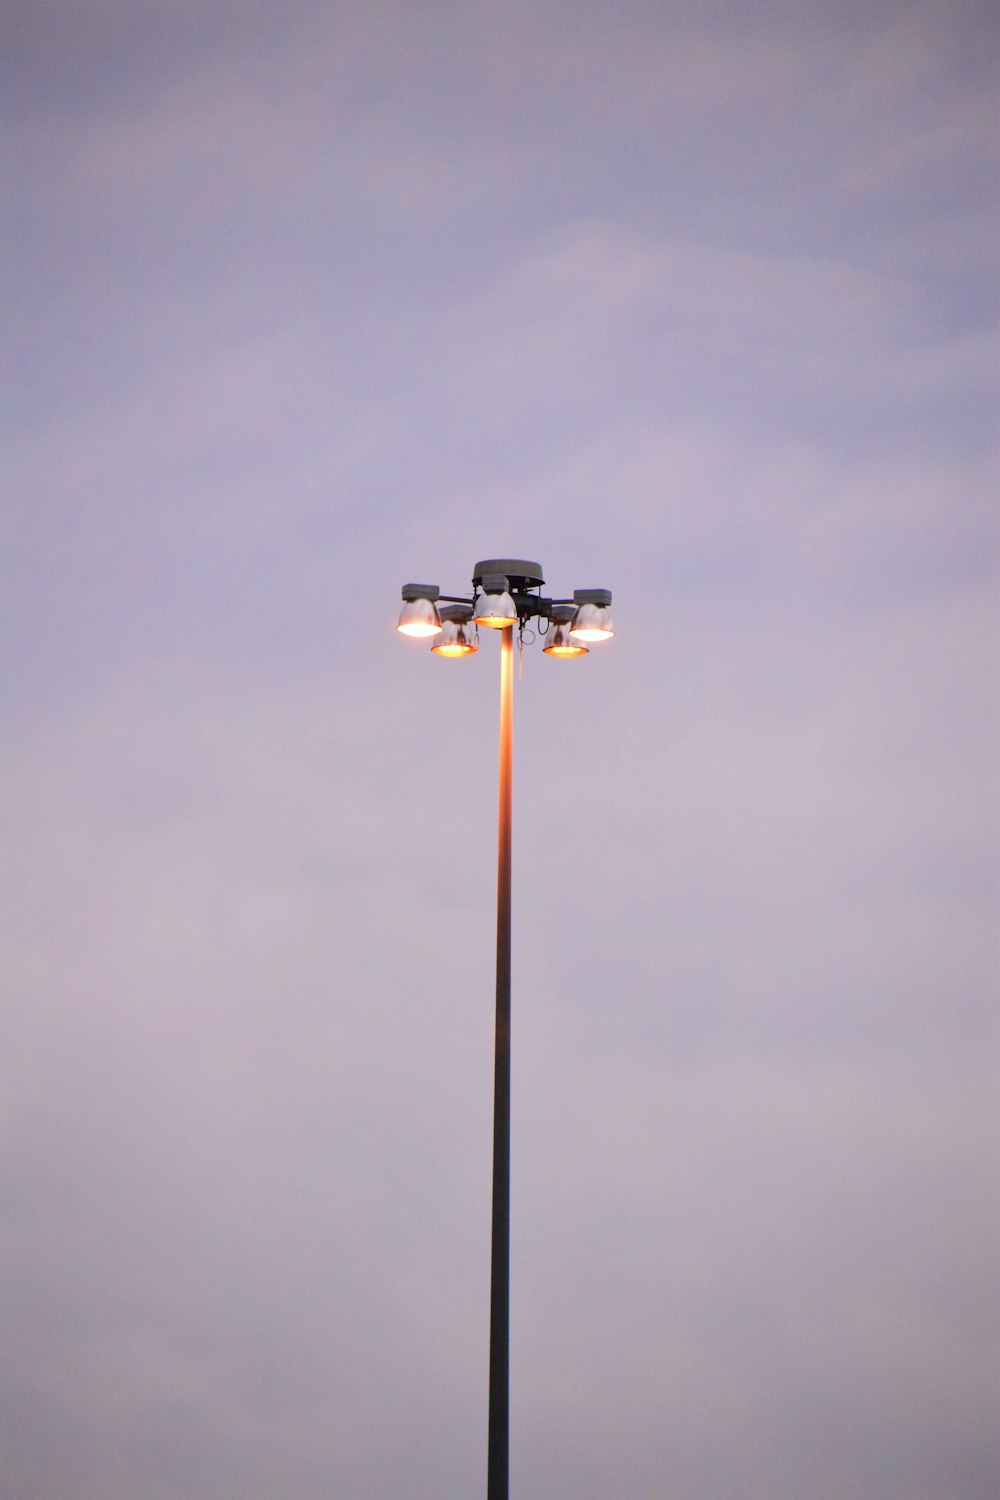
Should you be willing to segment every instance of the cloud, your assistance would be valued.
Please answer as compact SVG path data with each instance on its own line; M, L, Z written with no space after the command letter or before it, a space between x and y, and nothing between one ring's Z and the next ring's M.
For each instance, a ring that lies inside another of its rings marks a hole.
M996 1490L995 1422L996 684L992 258L987 270L985 63L993 22L980 6L660 11L376 6L349 14L301 4L270 19L234 1L204 14L186 6L15 9L25 80L15 128L19 204L5 565L6 886L3 909L7 1492L12 1500L312 1496L459 1498L481 1485L486 1425L496 683L492 642L464 665L443 663L392 631L400 583L415 577L461 592L476 558L513 552L541 560L552 592L612 587L619 636L578 663L554 664L527 643L516 705L512 1458L515 1490L555 1499L818 1495L823 1500L984 1500Z

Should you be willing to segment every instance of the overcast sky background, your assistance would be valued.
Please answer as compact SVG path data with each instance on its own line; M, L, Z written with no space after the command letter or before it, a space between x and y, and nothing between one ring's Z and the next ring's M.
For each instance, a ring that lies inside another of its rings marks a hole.
M8 0L8 420L2 572L4 1127L2 1396L5 1500L462 1500L485 1492L498 643L454 664L394 633L400 585L411 578L461 592L479 557L537 558L555 594L597 584L614 589L617 640L565 665L526 648L516 710L511 1459L513 1500L995 1500L998 1489L998 670L996 464L996 11L988 3L384 3Z

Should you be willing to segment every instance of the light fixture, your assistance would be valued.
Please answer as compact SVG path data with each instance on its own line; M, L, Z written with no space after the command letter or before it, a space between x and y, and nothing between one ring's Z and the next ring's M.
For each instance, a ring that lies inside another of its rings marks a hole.
M402 586L403 606L396 626L399 632L412 637L427 637L439 634L443 628L435 600L439 597L439 587L412 583Z
M518 617L517 606L510 592L507 576L499 574L485 574L481 580L481 591L474 600L473 615L476 624L487 628L502 629L517 623Z
M551 622L542 653L561 659L575 658L588 653L588 647L575 640L569 635L568 626L575 613L574 606L559 605L552 608Z
M470 594L442 595L436 586L409 584L403 588L404 607L398 627L404 634L437 636L431 651L443 657L471 654L479 648L478 632L469 621L496 631L499 636L500 680L495 1027L493 1082L492 1218L490 1276L489 1357L486 1495L489 1500L508 1500L509 1440L510 1206L511 1108L511 987L513 710L515 662L527 639L540 638L545 655L575 657L589 653L579 638L602 640L614 634L610 619L610 590L577 590L572 599L542 597L545 581L540 563L523 559L491 558L474 564ZM539 631L524 631L525 624L539 621Z
M474 633L468 632L466 628L469 622L470 612L468 605L446 605L439 612L442 623L441 634L431 647L433 652L446 657L463 657L478 651L478 641Z
M610 614L611 592L603 589L574 590L574 602L577 607L569 628L569 635L577 641L598 642L612 638L615 633Z

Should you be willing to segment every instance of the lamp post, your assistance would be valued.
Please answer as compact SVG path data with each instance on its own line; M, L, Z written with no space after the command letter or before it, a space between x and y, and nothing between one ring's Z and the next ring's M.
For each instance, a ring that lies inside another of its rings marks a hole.
M611 591L603 589L576 590L572 599L543 598L544 577L539 563L514 559L491 559L475 564L472 597L443 595L436 585L405 584L397 630L406 635L433 639L431 650L442 657L466 657L478 651L480 627L500 631L500 711L493 1157L487 1500L508 1500L509 1357L510 1062L512 744L514 629L522 639L526 622L537 620L545 654L556 659L572 659L587 654L590 644L614 636L610 615Z

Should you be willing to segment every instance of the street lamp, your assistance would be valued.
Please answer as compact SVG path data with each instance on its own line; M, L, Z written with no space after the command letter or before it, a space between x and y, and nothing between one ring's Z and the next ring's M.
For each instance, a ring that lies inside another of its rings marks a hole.
M514 628L522 643L525 624L537 619L545 655L555 659L573 659L587 654L590 644L611 638L615 634L610 615L611 591L603 589L576 590L571 600L542 597L544 580L540 564L523 560L491 559L475 564L472 597L443 595L435 585L405 584L397 629L406 636L433 638L432 651L441 656L461 658L478 650L479 627L500 631L500 722L495 1045L488 1455L487 1500L508 1500L510 1100L511 858L513 680Z

